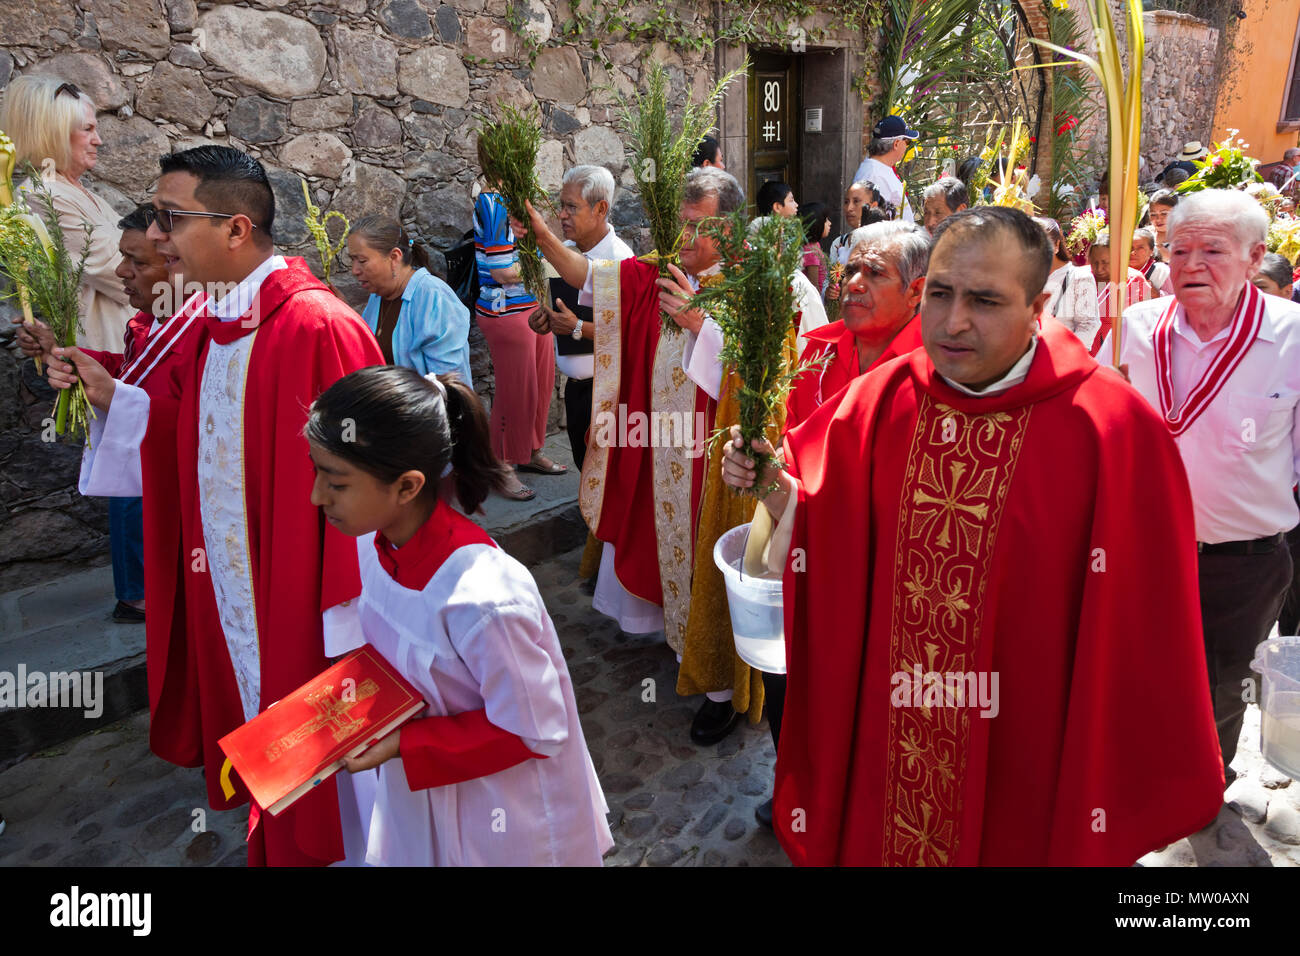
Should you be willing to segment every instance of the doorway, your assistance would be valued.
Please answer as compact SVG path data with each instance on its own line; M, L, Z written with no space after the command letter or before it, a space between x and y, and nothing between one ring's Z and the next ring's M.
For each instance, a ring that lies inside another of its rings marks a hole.
M748 85L748 137L751 148L749 196L756 197L760 186L767 181L783 181L792 187L797 201L803 198L800 189L800 160L799 126L801 87L801 57L756 51L753 55L754 67Z

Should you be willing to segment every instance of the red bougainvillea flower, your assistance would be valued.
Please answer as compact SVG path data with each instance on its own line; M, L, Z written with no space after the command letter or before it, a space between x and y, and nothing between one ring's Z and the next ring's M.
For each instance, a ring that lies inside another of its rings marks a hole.
M1069 115L1057 128L1057 135L1062 135L1078 127L1079 121L1077 117L1073 115ZM1060 120L1060 116L1058 113L1057 120Z

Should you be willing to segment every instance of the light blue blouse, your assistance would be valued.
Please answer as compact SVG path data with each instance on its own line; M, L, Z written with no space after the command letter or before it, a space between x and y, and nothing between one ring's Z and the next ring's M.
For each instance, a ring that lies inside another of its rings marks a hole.
M402 293L402 303L392 337L394 364L413 368L423 375L456 373L472 387L469 359L468 337L470 321L469 311L446 283L431 274L423 267L414 272ZM381 298L376 294L371 294L361 315L374 333L377 329Z

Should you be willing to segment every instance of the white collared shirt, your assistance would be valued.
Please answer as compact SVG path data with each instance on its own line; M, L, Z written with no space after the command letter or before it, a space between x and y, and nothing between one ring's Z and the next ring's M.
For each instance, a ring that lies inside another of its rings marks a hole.
M1265 296L1264 318L1257 338L1217 395L1195 421L1176 440L1187 473L1194 506L1197 540L1210 543L1255 539L1291 529L1300 519L1291 491L1300 469L1300 306L1277 296ZM1132 385L1160 412L1153 342L1154 328L1171 301L1166 298L1142 303L1125 310L1121 362L1127 364ZM1178 406L1223 347L1230 333L1230 326L1204 343L1188 324L1182 305L1175 312L1171 336L1174 401ZM1109 359L1110 349L1104 346L1099 356Z
M612 226L607 226L607 231L604 237L590 249L582 253L590 262L604 260L621 261L634 256L633 250L617 236ZM563 355L558 351L558 342L555 346L556 354L556 369L567 377L581 380L593 378L594 373L594 354ZM582 306L592 307L594 298L590 285L591 269L589 265L587 283L579 292L578 303ZM574 240L565 240L564 245L571 248L577 248Z
M1026 352L1007 372L1003 377L981 390L977 391L940 375L943 381L955 390L974 398L986 398L1003 392L1024 382L1028 375L1038 343L1038 336L1034 335Z

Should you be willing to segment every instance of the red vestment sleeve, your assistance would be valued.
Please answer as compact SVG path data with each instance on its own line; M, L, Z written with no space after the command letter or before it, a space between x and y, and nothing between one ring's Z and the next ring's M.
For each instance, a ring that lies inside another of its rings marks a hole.
M341 378L361 368L384 363L383 355L373 335L364 323L331 322L324 327L329 334L316 337L315 393L319 394ZM322 520L323 548L320 612L358 597L361 590L355 539L344 534ZM325 297L325 292L315 292L317 296Z
M528 750L519 736L496 726L488 720L485 708L453 715L428 717L404 725L400 731L399 746L403 767L411 791L450 785L500 772L530 759L547 759Z
M88 349L83 349L79 351L93 359L106 369L113 378L119 378L124 357L122 352L113 353Z
M202 349L203 337L197 329L164 359L143 386L150 397L148 425L141 447L145 589L149 612L146 621L146 659L150 709L150 748L155 754L170 762L189 767L202 765L204 750L196 659L187 628L186 576L206 566L203 551L183 547L180 480L177 446L177 423L181 393L196 370L196 360Z

